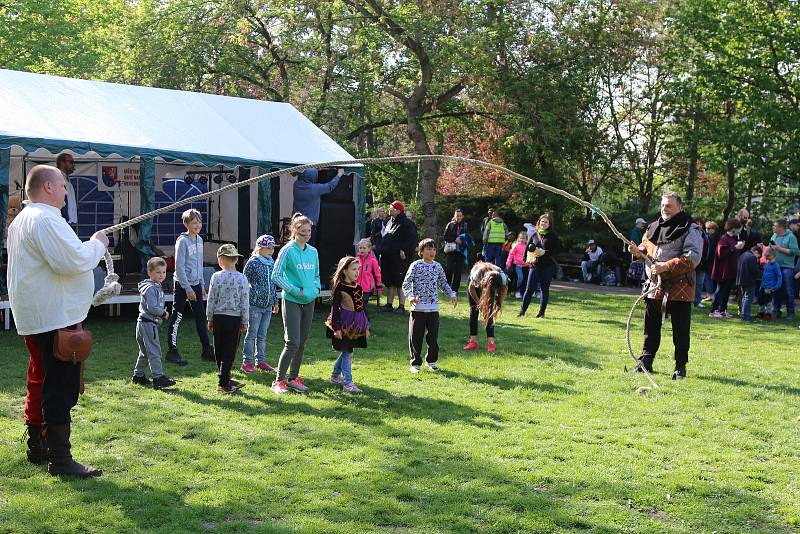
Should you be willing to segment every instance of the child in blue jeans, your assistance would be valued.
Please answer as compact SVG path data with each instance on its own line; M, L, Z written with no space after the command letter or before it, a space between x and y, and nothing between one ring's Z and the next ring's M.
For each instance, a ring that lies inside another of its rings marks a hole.
M257 238L253 252L246 264L243 273L249 282L249 325L244 341L242 371L246 373L252 373L258 370L266 372L275 372L274 368L265 361L265 344L272 314L278 311L276 287L271 279L274 263L272 256L274 251L275 241L271 235L263 235Z

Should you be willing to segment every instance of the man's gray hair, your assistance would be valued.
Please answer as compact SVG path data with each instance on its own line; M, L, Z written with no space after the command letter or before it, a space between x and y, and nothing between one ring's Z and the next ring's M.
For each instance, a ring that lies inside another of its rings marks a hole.
M666 191L662 193L661 198L664 199L671 199L669 198L675 199L676 202L681 206L683 206L683 202L682 199L679 194L673 191Z

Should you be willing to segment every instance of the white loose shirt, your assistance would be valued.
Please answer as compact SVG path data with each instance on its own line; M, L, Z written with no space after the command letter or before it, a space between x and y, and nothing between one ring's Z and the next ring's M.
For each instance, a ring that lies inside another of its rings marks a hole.
M94 294L94 277L92 272L103 256L105 248L97 239L82 243L75 233L61 216L59 209L46 204L27 201L8 229L8 285L11 308L19 335L30 335L52 331L82 322L87 316Z
M76 225L78 221L77 204L77 199L75 190L68 177L64 174L66 186L66 190L68 223L72 225Z

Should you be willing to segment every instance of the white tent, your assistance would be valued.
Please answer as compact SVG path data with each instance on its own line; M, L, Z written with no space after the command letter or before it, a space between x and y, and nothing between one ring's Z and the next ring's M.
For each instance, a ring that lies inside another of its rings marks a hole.
M246 178L273 169L286 168L297 164L353 159L346 151L290 104L43 75L0 69L0 220L4 219L8 192L23 187L25 173L31 164L54 160L57 153L68 151L75 155L78 163L85 163L86 180L95 182L103 191L101 175L113 167L113 177L125 173L128 195L121 201L122 187L112 192L115 197L114 218L122 210L131 215L152 210L156 203L156 189L165 179L182 180L181 166L187 171L210 170L206 180L211 188L212 169L231 180ZM221 236L242 243L250 241L258 231L279 231L274 226L290 205L292 177L284 175L276 186L265 182L227 200L228 220L238 214L238 221L226 220L226 226L235 228L237 237ZM364 208L364 184L362 166L353 164L349 170L356 174L353 198L359 227ZM150 238L150 227L144 224L139 235L146 240ZM227 202L220 198L220 211Z

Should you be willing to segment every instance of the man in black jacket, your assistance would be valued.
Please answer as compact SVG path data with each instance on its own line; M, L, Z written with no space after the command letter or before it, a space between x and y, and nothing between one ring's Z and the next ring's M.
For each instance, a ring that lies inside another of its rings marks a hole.
M390 218L386 224L386 228L380 248L381 260L381 272L384 285L387 289L387 303L383 310L390 313L393 308L394 295L398 295L399 305L395 313L405 314L405 296L400 289L407 269L418 240L418 234L415 226L406 216L403 202L396 200L391 203L389 208Z

